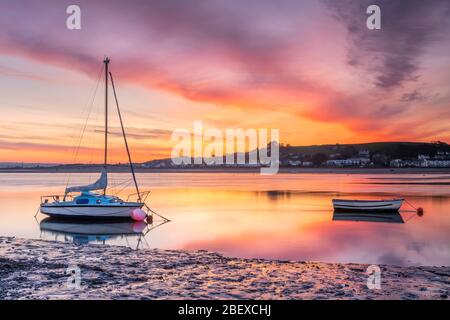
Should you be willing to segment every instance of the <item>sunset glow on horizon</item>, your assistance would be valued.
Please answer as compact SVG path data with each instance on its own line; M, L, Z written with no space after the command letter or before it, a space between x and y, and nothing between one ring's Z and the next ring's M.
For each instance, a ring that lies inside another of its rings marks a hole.
M170 140L173 129L182 128L193 130L193 121L201 120L207 128L255 128L280 129L280 142L292 145L361 143L384 141L450 142L450 3L444 0L420 1L299 1L295 0L225 1L140 1L76 1L82 11L82 30L66 29L66 9L73 1L46 0L42 1L25 0L0 2L0 103L1 115L0 138L0 162L102 163L104 88L101 70L103 57L109 55L133 158L137 162L170 157L171 148L177 143ZM110 91L111 123L110 163L125 162L126 158L113 98ZM378 4L383 11L382 30L366 29L367 4ZM87 118L88 122L81 141L80 136ZM97 95L91 99L98 83Z

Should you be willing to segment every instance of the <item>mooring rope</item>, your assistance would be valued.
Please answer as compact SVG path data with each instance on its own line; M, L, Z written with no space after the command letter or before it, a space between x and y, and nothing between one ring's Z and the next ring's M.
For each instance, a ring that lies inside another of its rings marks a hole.
M419 209L417 208L413 205L406 199L404 199L405 202L417 211Z

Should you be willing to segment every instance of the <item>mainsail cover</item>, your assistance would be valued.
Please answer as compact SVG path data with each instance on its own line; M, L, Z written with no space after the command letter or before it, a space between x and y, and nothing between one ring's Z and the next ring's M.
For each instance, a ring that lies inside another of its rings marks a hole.
M86 192L96 190L105 189L107 186L108 182L107 177L107 173L105 169L103 169L100 177L97 181L93 183L88 185L80 186L67 187L65 191L65 193L76 192Z

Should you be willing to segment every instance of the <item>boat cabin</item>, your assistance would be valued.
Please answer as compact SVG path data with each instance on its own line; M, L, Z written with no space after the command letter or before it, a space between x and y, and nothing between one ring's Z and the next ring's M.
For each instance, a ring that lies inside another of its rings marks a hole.
M107 195L100 194L88 191L89 192L82 192L81 195L75 197L73 201L74 202L78 205L98 205L105 204L118 203L123 204L123 200L115 196Z

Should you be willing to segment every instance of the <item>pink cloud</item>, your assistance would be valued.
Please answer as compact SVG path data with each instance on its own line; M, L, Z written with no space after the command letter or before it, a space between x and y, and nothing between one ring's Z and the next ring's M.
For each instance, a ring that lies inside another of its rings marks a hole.
M404 18L396 25L394 20L403 13L398 7L382 2L391 18L387 34L365 42L369 35L360 29L351 29L357 21L346 18L340 10L334 12L340 20L334 20L330 14L331 7L324 2L298 1L199 1L189 4L180 0L163 1L79 1L83 18L81 31L70 31L65 28L65 9L70 1L27 1L0 3L0 52L21 56L91 74L95 73L102 57L107 54L113 58L112 68L120 80L146 87L166 90L196 101L215 103L224 107L255 108L285 112L318 122L339 123L356 132L387 138L426 139L433 135L449 136L448 131L440 125L442 121L448 121L449 115L441 116L450 103L450 95L446 92L425 102L420 100L399 101L414 85L421 86L420 82L410 81L412 77L431 70L420 70L423 49L412 45L388 45L396 39L408 39L409 29L404 26ZM435 9L420 20L423 36L418 46L443 45L434 28L429 27L441 18L443 28L447 28L448 12ZM373 71L363 62L377 57L372 50L378 43L382 49L380 70ZM397 54L408 52L408 61L397 65L387 58L392 54ZM409 6L408 16L414 17L423 5L415 2ZM360 7L353 2L346 1L343 6L351 12ZM433 130L419 124L424 118L435 124ZM407 126L408 122L421 129L411 133ZM445 2L436 0L432 3L438 8L445 7ZM343 31L350 43L341 37ZM317 75L318 70L324 70L324 74ZM350 76L341 80L340 74ZM427 108L417 107L426 103ZM357 47L359 38L362 47Z

